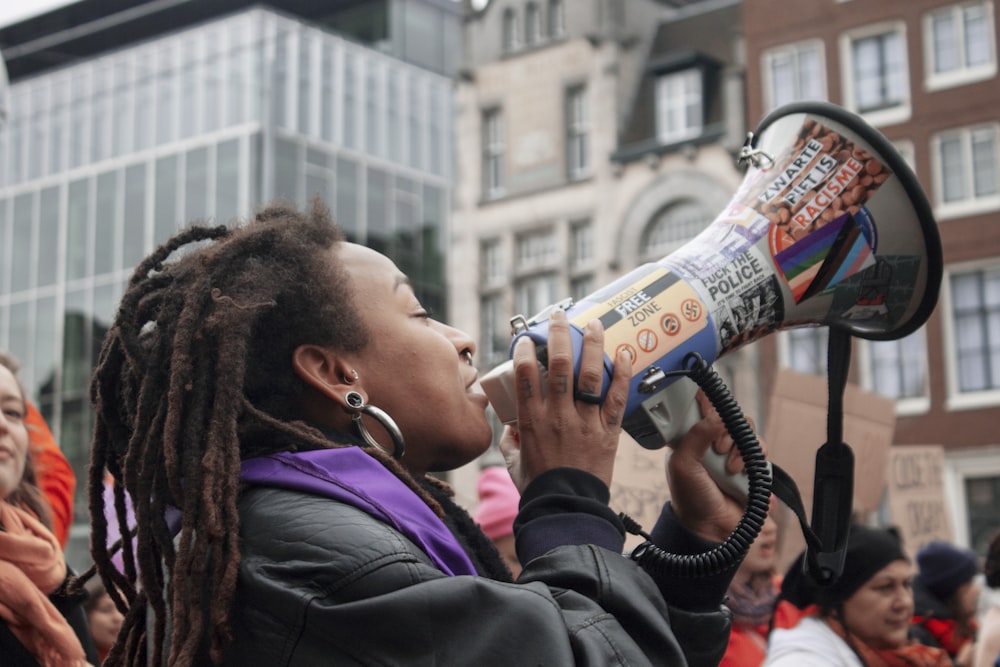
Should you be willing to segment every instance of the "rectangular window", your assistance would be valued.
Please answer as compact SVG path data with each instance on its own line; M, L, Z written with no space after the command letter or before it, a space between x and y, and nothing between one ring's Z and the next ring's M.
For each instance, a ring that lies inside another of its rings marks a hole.
M797 101L826 99L825 70L822 56L823 42L808 42L785 46L766 52L763 56L763 67L766 102L768 110Z
M536 314L557 301L557 273L544 273L521 279L515 285L515 312L522 313L530 317Z
M549 36L553 38L560 37L565 34L565 10L563 0L549 0L548 9L548 26Z
M539 267L548 266L557 258L557 253L554 234L549 230L545 230L522 235L516 241L517 254L516 265L518 271L532 270Z
M938 213L944 218L1000 208L1000 126L991 125L971 128L965 128L940 134L932 138L932 152Z
M34 238L35 200L35 193L30 192L16 196L13 201L13 227L11 279L12 291L18 291L30 288L35 286L34 271L36 264L37 242Z
M503 257L503 248L501 242L496 239L483 242L481 249L483 282L487 285L499 285L504 283L507 277L506 272L506 264Z
M938 89L993 77L997 70L996 64L995 35L992 2L981 1L964 4L958 4L929 13L924 17L924 30L928 83L929 89Z
M97 176L96 183L95 206L95 241L93 261L93 275L109 274L117 268L116 263L119 253L120 242L119 225L120 212L119 201L118 171L108 171Z
M350 148L358 148L360 144L358 133L357 106L358 102L358 82L357 61L351 53L344 53L344 65L343 78L344 76L343 112L342 117L343 121L342 130L344 145Z
M530 46L535 45L540 41L542 33L541 22L541 14L537 4L533 2L529 2L526 6L525 13L525 45Z
M65 256L65 278L69 281L85 277L88 272L88 261L91 256L89 241L91 234L91 228L90 203L91 199L89 183L85 178L70 183L68 190Z
M585 267L592 263L594 256L593 225L588 221L581 221L573 224L570 231L570 262L571 268Z
M905 49L906 41L902 30L889 30L882 32L853 38L850 43L850 67L844 70L851 77L850 82L854 95L854 107L860 114L902 107L908 103L908 73Z
M55 284L58 276L58 263L54 261L56 254L54 253L47 258L49 244L53 244L59 237L60 186L53 186L43 190L40 194L39 203L39 237L42 247L37 269L38 273L37 281L39 286L45 286Z
M700 70L688 70L660 76L656 83L656 116L657 136L662 143L671 143L691 138L700 134L703 124L702 79Z
M146 185L146 163L142 163L126 168L125 173L123 244L123 267L128 268L136 266L142 259L146 253L145 232L147 186Z
M504 11L502 22L502 28L503 52L508 53L514 51L519 45L519 38L516 12L511 7Z
M567 91L566 106L566 131L567 169L569 180L577 180L589 175L589 158L587 104L586 87L581 86L572 88Z
M869 360L870 389L883 396L897 400L921 398L928 396L928 374L925 347L926 347L924 329L921 329L901 339L889 341L873 341L866 343Z
M311 118L312 102L313 98L311 85L314 78L312 71L312 42L306 33L299 36L298 71L297 124L298 131L302 134L313 135L320 134L312 125Z
M785 350L783 366L802 373L818 375L827 375L828 339L828 329L824 327L806 327L793 329L783 332L782 338Z
M570 281L570 296L577 301L593 293L596 288L594 278L592 274L574 276Z
M481 339L482 349L479 355L483 363L495 364L507 357L507 347L510 341L510 326L504 317L502 296L497 293L482 297L481 304Z
M954 338L955 387L959 393L979 392L1000 389L1000 267L992 267L950 275L951 321Z
M492 199L502 196L504 192L504 138L503 117L501 109L491 109L483 112L482 130L483 134L482 142L483 148L483 190L485 199Z

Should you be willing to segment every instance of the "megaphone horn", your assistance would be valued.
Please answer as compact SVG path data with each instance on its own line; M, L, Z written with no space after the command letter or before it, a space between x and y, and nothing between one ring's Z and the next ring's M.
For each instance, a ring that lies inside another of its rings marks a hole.
M745 178L725 209L694 239L659 261L644 264L579 301L564 300L531 319L513 318L514 338L530 336L540 351L546 346L548 313L555 306L567 311L578 365L584 325L596 317L605 327L605 391L611 376L611 360L623 346L632 353L633 373L623 427L641 446L655 449L671 443L699 417L690 386L672 393L687 354L697 352L709 363L778 329L827 325L864 339L891 341L919 329L935 307L942 274L941 244L930 206L912 171L887 139L858 116L830 103L804 102L784 106L767 115L749 136L739 159L748 167ZM481 383L500 419L507 424L517 421L511 361L483 376Z

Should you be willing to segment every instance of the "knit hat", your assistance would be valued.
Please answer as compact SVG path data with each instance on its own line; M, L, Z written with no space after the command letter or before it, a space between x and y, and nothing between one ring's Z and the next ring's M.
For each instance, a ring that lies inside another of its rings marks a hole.
M812 604L817 604L826 609L835 608L850 597L877 573L891 563L899 560L910 562L904 551L896 529L871 528L860 524L852 524L849 532L843 570L839 577L827 586L820 586L803 570L804 552L793 563L782 583L782 597L802 609Z
M918 551L916 557L919 569L916 579L930 592L941 600L946 600L963 584L972 580L979 571L977 555L972 550L959 548L945 541L936 540L929 543Z
M513 533L513 523L518 511L520 496L507 470L501 466L490 466L481 471L478 481L478 490L479 502L474 519L489 539L497 539Z
M998 531L993 538L990 543L984 565L984 573L986 577L986 584L992 588L1000 588L1000 531Z

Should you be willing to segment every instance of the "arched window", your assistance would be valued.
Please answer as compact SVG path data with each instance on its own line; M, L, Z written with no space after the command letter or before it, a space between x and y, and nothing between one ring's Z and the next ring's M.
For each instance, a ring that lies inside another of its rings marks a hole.
M643 262L657 261L687 242L707 227L714 219L714 212L700 202L692 200L681 200L671 202L661 208L653 217L643 232L640 243L639 256Z
M503 50L506 52L514 51L519 45L519 38L516 12L513 8L509 8L504 11L503 18Z

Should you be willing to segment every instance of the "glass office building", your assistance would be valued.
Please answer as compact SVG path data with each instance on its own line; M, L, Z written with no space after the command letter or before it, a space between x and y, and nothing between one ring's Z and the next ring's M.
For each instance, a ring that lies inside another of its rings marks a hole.
M7 122L0 130L0 347L20 358L25 388L44 414L77 473L77 527L70 555L86 549L86 470L92 421L88 382L100 345L134 265L189 220L229 222L249 214L257 204L279 197L305 206L313 194L323 197L350 238L389 254L412 279L422 301L444 312L444 249L453 165L452 84L450 78L258 5L244 11L12 81Z

